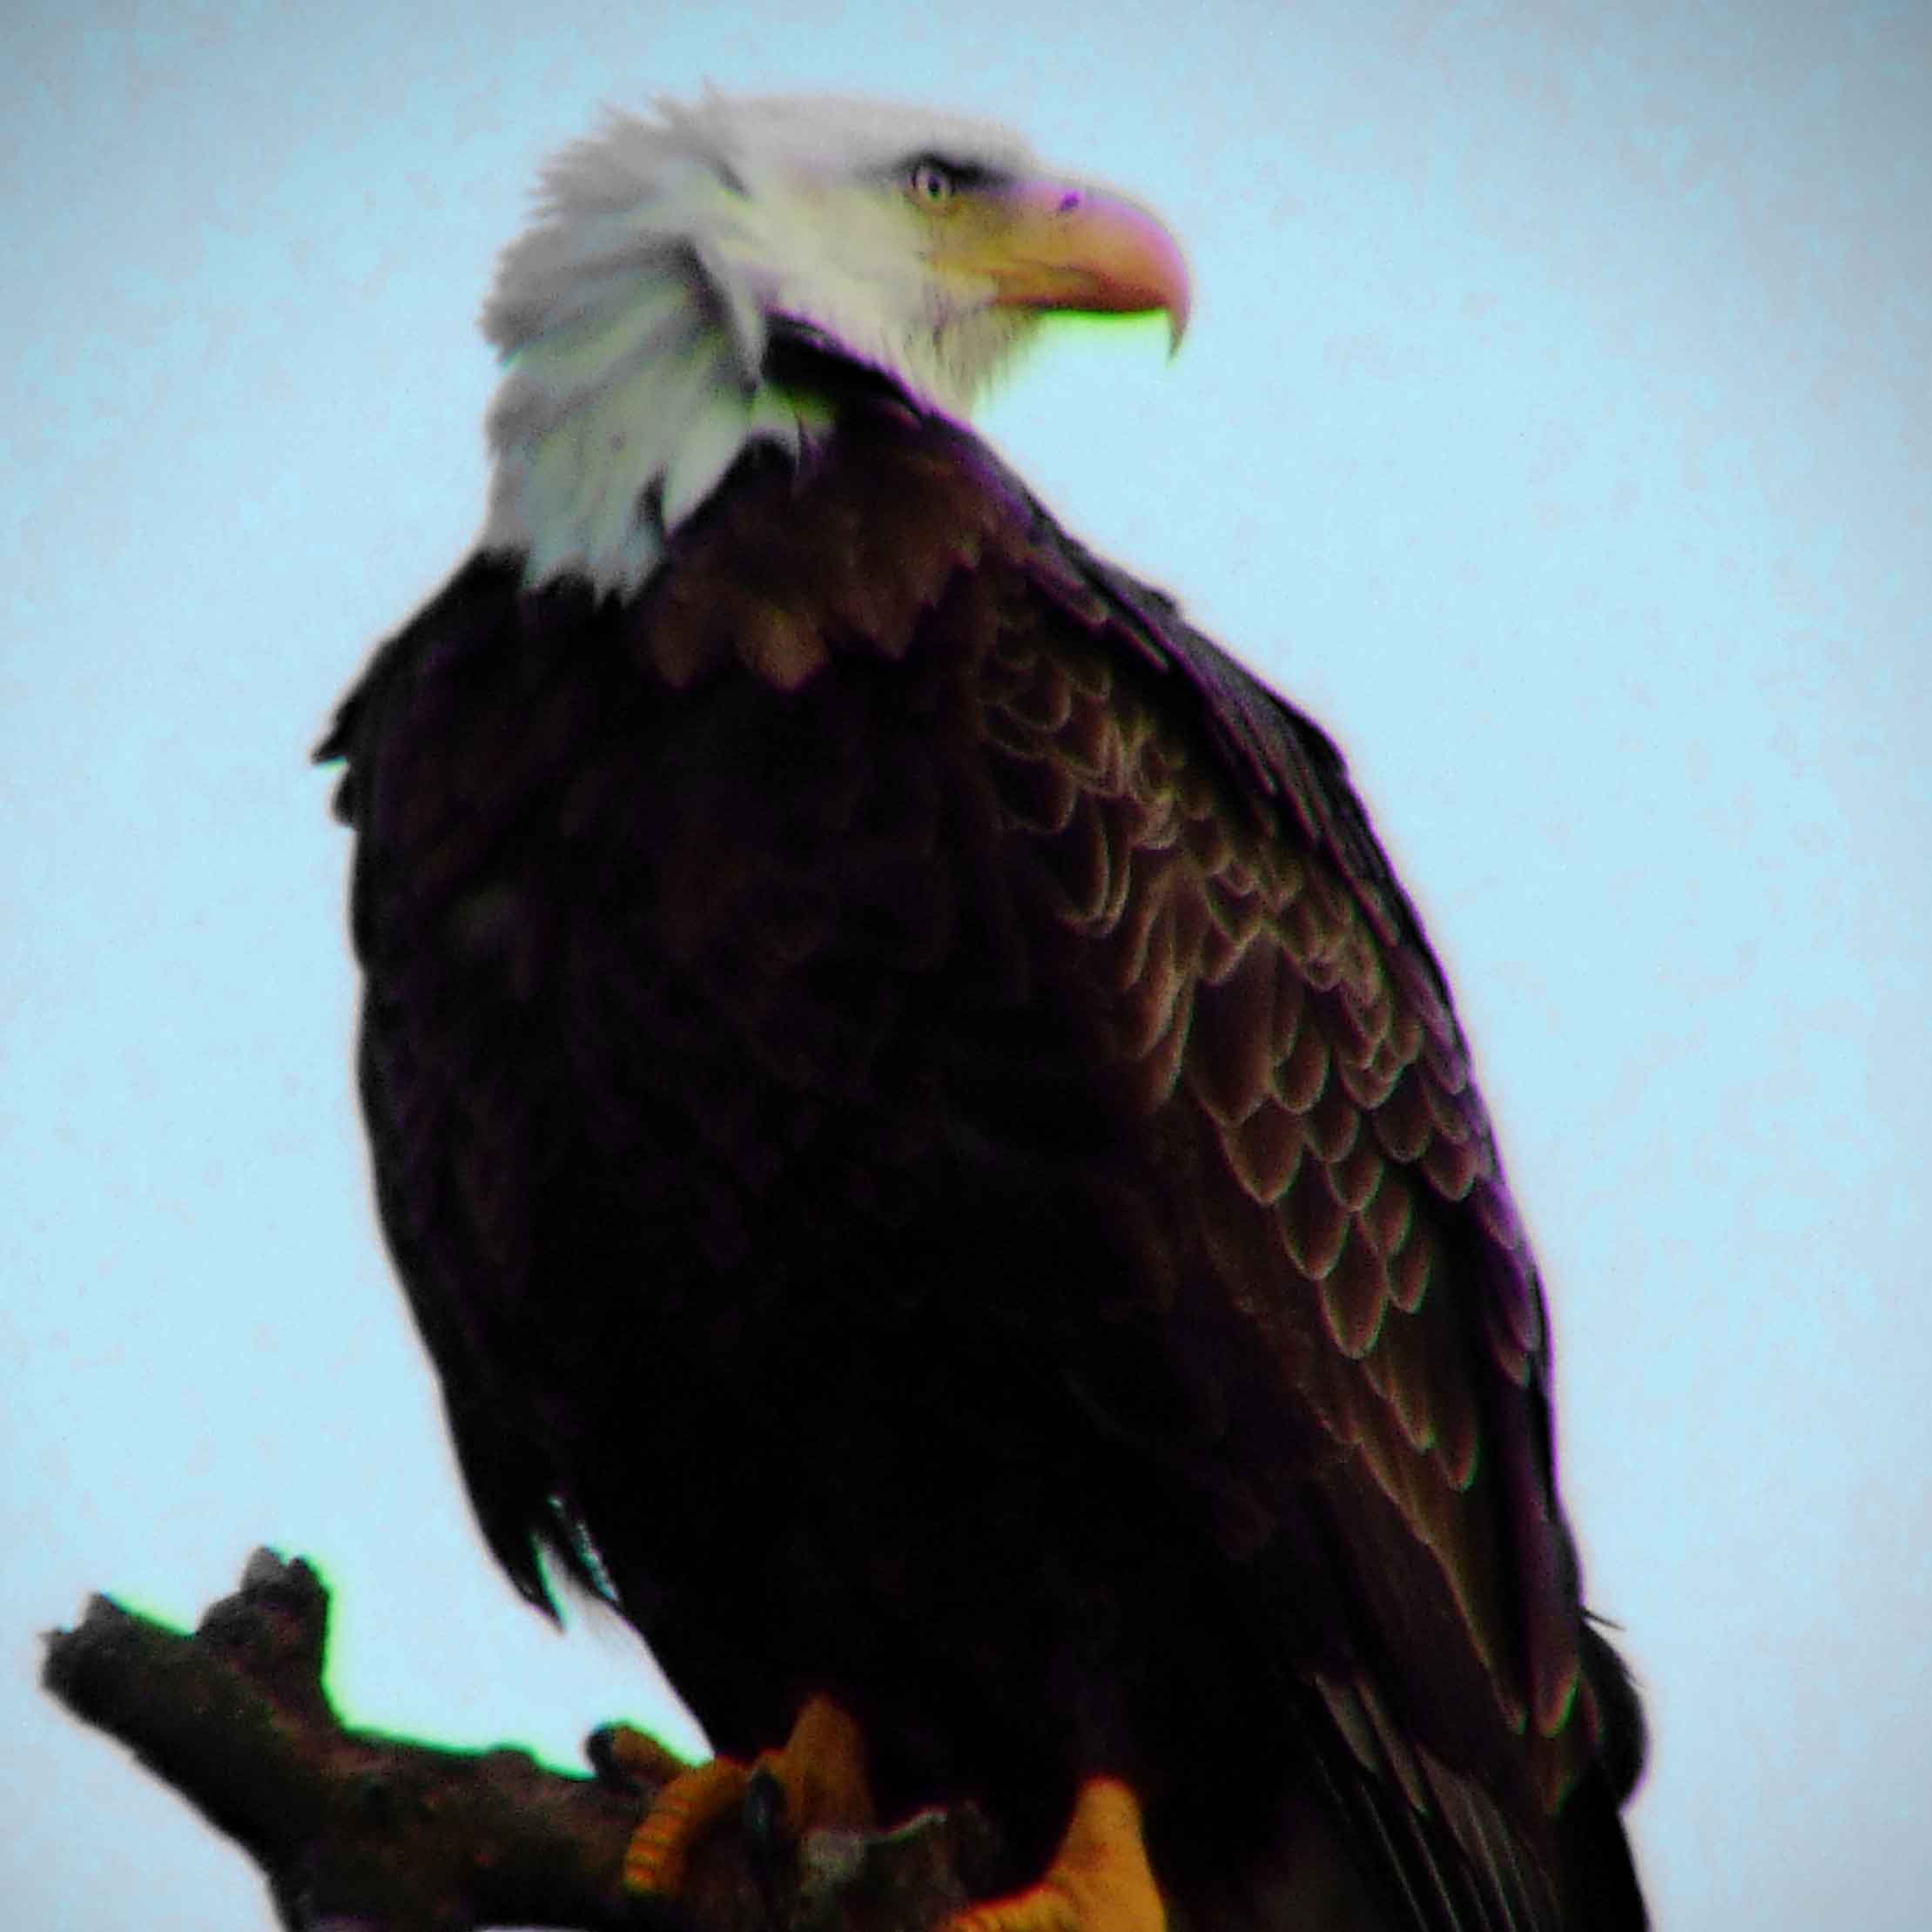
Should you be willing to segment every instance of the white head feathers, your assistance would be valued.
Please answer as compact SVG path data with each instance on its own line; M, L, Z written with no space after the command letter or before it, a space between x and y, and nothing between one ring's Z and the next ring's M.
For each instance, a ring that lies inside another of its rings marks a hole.
M768 329L777 317L809 324L931 405L962 414L1029 331L1033 310L995 303L993 283L982 273L934 273L925 244L917 172L929 158L1000 180L1026 175L1032 158L1015 138L975 121L838 99L730 99L710 93L694 109L660 104L655 121L615 116L602 133L563 151L545 172L537 223L506 252L482 321L507 367L488 422L495 467L483 547L524 552L528 582L580 573L602 589L634 590L650 575L669 531L704 500L751 438L768 436L793 446L817 424L811 398L784 394L763 378Z

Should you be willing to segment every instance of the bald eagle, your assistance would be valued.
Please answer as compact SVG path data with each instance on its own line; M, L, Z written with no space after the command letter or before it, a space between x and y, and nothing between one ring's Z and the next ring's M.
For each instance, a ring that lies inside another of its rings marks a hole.
M1187 313L1182 258L1161 224L1128 199L1043 171L1015 138L970 121L843 102L711 98L611 124L553 164L535 226L505 253L484 323L504 362L488 427L495 473L477 551L373 660L318 755L346 763L339 810L356 832L353 929L366 980L360 1065L379 1202L485 1538L523 1594L544 1606L560 1574L608 1599L643 1635L727 1764L836 1713L880 1817L974 1796L1013 1847L1012 1893L973 1915L978 1932L1215 1925L1613 1929L1645 1922L1619 1812L1642 1756L1636 1695L1580 1602L1578 1558L1556 1495L1544 1302L1441 972L1326 736L1188 625L1170 600L1082 547L963 421L1050 311Z

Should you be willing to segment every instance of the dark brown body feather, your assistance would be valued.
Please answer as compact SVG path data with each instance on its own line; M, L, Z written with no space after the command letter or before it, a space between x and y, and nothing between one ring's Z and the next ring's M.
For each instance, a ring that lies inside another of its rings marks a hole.
M1081 1775L1117 1771L1146 1794L1156 1869L1200 1922L1303 1923L1331 1895L1336 1924L1637 1927L1643 1920L1615 1807L1640 1752L1634 1697L1579 1611L1574 1557L1554 1498L1541 1298L1438 972L1324 739L1181 623L1166 602L1081 552L965 431L870 391L800 473L771 449L747 455L636 600L520 588L516 559L476 559L377 658L324 751L348 759L343 810L358 829L355 938L367 975L362 1075L383 1217L442 1383L466 1477L489 1543L528 1595L545 1596L532 1539L605 1583L723 1751L750 1753L781 1736L805 1693L832 1692L865 1726L887 1813L971 1791L1002 1812L1022 1860L1045 1858Z

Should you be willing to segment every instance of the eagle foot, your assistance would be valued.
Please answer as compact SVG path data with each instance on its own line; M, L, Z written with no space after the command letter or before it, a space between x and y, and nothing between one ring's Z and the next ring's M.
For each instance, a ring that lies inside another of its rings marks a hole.
M855 1721L828 1698L814 1695L804 1706L784 1747L763 1753L751 1766L726 1757L689 1766L647 1734L624 1726L610 1726L599 1734L600 1757L617 1773L658 1786L654 1800L626 1848L623 1885L630 1892L673 1896L683 1888L694 1848L730 1814L737 1812L762 1851L797 1841L813 1830L870 1831L876 1820L865 1769L863 1739Z
M943 1932L1166 1932L1166 1915L1143 1843L1139 1802L1130 1788L1116 1779L1101 1777L1081 1785L1067 1832L1040 1880L1021 1891L975 1906L949 1921Z

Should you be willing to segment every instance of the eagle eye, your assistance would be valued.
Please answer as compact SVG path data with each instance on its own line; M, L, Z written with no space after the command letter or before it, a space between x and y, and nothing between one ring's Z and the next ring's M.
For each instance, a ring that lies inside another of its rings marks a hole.
M935 158L926 157L915 161L908 171L907 185L913 200L929 207L943 205L953 198L960 185L958 171Z

